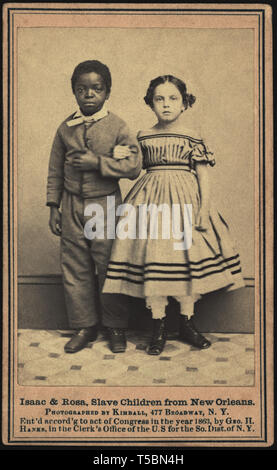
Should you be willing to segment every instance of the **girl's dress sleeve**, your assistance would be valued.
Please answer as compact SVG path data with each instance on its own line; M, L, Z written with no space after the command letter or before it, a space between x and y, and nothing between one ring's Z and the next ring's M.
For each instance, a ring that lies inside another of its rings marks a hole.
M216 162L214 158L213 157L214 153L209 150L207 146L204 142L205 141L201 140L196 143L193 144L193 147L190 153L190 160L193 167L195 163L200 162L206 163L212 166L214 166Z

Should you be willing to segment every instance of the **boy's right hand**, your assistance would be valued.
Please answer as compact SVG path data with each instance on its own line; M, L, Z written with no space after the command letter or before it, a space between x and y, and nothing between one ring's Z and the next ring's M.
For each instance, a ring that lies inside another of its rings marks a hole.
M50 212L49 226L51 230L52 233L57 236L61 236L61 214L58 208L56 207L51 207Z

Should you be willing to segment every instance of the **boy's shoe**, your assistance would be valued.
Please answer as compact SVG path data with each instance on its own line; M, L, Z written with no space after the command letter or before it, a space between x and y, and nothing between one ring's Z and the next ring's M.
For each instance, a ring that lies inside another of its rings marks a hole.
M150 342L150 343L146 350L149 355L160 355L162 352L164 348L166 341L167 335L165 323L165 319L154 319L152 320L153 324L152 336Z
M109 343L110 348L113 353L121 353L125 352L126 348L126 341L125 330L121 328L114 328L108 327L107 330L108 337Z
M211 345L210 341L197 331L193 322L193 320L188 318L187 316L181 315L180 322L180 332L179 339L197 348L202 349L206 349L210 347Z
M96 324L95 326L84 328L77 330L73 336L70 340L64 347L65 352L68 353L75 353L81 350L86 347L88 343L96 340L98 333L98 327Z

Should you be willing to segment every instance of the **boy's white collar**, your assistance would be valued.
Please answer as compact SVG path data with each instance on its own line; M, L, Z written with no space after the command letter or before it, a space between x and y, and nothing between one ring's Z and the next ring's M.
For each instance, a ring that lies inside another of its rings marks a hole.
M67 124L69 127L74 126L80 124L84 122L95 122L103 118L108 115L108 110L106 104L104 104L102 108L99 111L94 114L90 116L84 116L80 109L77 110L70 121L67 121Z

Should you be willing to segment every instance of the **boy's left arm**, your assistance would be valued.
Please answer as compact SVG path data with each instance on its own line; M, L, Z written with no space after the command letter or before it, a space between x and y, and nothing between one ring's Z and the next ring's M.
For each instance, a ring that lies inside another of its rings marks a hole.
M103 177L108 177L120 179L121 178L127 178L132 180L137 178L141 171L142 167L142 160L141 155L139 151L137 141L133 138L132 138L129 130L126 124L121 127L117 140L117 145L126 146L129 150L129 155L121 159L117 159L105 156L95 156L95 169L99 170Z

